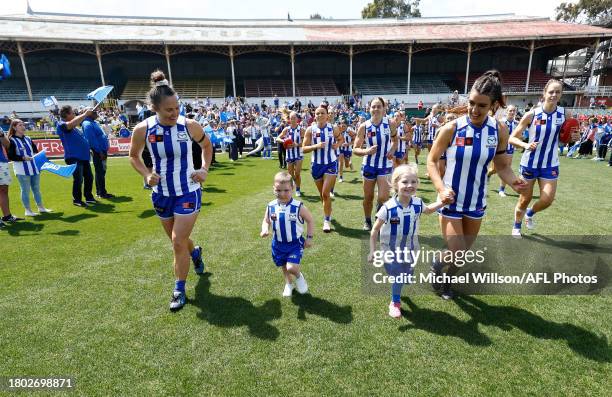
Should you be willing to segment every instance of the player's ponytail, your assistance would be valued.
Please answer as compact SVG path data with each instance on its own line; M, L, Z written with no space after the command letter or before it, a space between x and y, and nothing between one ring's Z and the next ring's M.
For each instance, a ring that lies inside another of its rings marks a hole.
M493 109L500 107L504 108L506 107L504 98L502 92L502 81L500 72L496 70L489 70L477 79L472 86L472 90L477 92L482 95L487 95L491 100L491 104Z
M169 84L167 79L162 71L158 69L153 72L150 77L151 84L151 88L148 94L149 101L153 106L157 108L161 103L164 98L168 96L176 96L176 92L174 90Z

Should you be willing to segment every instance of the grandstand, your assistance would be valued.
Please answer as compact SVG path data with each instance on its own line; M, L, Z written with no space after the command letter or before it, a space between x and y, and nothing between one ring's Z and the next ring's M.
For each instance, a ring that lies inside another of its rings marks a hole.
M151 71L158 68L164 71L183 99L222 98L228 95L243 96L253 99L279 97L338 98L356 91L364 95L391 95L413 106L420 100L433 101L456 89L462 94L480 73L493 67L503 72L506 93L522 96L523 100L533 100L550 76L546 73L549 61L576 50L587 49L581 86L572 87L574 96L584 95L590 75L605 74L605 68L599 66L589 67L589 59L599 59L599 65L611 65L610 56L595 56L612 36L612 29L552 21L545 18L510 15L500 15L451 18L418 18L403 20L338 20L250 21L179 19L138 19L31 13L24 15L0 17L0 52L6 53L13 67L13 78L0 83L0 108L5 104L29 103L33 112L40 110L39 98L53 94L60 100L83 100L86 93L103 83L115 85L113 96L121 101L143 100L149 87L148 78Z

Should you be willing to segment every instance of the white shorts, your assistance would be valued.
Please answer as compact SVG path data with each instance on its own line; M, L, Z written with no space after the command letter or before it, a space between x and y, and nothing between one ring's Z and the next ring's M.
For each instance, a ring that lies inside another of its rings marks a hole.
M10 185L12 181L12 178L10 172L9 163L0 162L0 185Z

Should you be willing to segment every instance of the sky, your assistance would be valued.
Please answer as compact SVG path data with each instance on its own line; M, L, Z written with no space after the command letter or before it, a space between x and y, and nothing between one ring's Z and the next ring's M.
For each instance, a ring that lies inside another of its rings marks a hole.
M283 0L235 0L231 2L216 0L181 0L174 2L166 0L109 0L99 1L77 0L30 0L30 6L34 11L123 16L138 16L153 17L158 16L184 18L193 17L219 19L286 19L289 12L293 19L308 19L311 14L318 13L324 17L339 19L359 19L364 6L373 0ZM554 19L555 9L562 1L542 0L514 0L510 1L482 0L421 0L419 8L423 17L457 16L470 15L503 14L510 13L521 15L548 17ZM26 12L26 0L4 0L0 14L19 14ZM143 4L150 6L144 10ZM174 5L180 3L180 8Z

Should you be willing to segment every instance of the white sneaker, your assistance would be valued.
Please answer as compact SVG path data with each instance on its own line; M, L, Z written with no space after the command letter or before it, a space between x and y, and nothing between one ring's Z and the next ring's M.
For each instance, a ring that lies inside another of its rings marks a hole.
M326 220L323 223L323 229L322 227L323 232L327 233L331 232L331 229L330 222Z
M297 291L301 294L306 294L304 293L308 292L308 285L302 273L300 276L300 277L295 280L295 283Z
M26 209L25 212L25 216L33 217L39 215L39 214L32 211L28 209Z
M296 191L296 197L301 197L302 196L301 191L297 190L299 191Z
M38 211L41 213L52 213L53 211L54 210L43 207L38 207Z
M533 217L525 216L525 220L526 226L529 230L533 230L535 227L535 223Z
M294 288L295 287L291 284L290 283L286 283L282 294L283 297L288 297L292 296L292 292Z
M343 178L341 177L339 177L339 183L342 183L343 182Z
M507 197L507 196L504 191L499 191L498 193L500 197Z
M330 197L333 198L335 197L335 193L334 192L330 192Z
M389 316L393 318L399 318L401 317L401 313L400 306L395 304L396 303L391 302L389 305Z
M513 228L511 234L513 238L520 239L522 238L521 229L515 228Z

